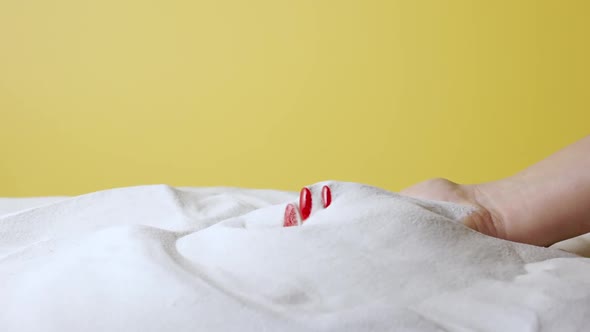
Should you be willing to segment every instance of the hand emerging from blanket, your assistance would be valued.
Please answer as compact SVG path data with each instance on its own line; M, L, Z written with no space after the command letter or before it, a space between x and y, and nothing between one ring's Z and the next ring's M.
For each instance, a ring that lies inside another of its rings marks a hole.
M590 232L590 135L554 154L544 160L509 178L487 183L468 185L454 183L445 179L435 179L426 181L405 189L400 193L417 198L446 201L474 206L477 210L463 221L467 226L488 235L513 241L543 246L547 246L563 240Z
M503 226L504 222L501 214L492 210L492 207L484 204L487 200L482 199L483 193L479 190L477 185L466 185L458 184L442 178L436 178L419 183L400 192L401 194L416 198L423 199L451 202L464 205L471 205L477 209L463 221L465 225L484 234L495 237L507 239Z
M299 205L289 204L286 206L283 227L299 226L303 224L310 216L312 209L312 194L310 188L305 187L300 191ZM321 208L325 209L332 203L332 195L331 188L327 185L322 187L321 200L322 201ZM316 209L321 207L316 205Z

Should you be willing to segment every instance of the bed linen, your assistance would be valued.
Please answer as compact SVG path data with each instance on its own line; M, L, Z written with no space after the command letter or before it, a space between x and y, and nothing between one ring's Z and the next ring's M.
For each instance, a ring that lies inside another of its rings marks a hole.
M25 199L0 199L0 331L474 331L580 331L590 329L590 260L559 249L584 250L585 238L551 248L542 248L486 237L456 222L471 210L467 207L448 203L418 200L362 184L331 181L310 185L314 200L311 216L302 226L282 227L286 203L296 204L298 195L290 192L229 188L176 188L164 185L141 186L107 190L80 196ZM328 208L321 207L321 190L326 184L332 188L333 202Z

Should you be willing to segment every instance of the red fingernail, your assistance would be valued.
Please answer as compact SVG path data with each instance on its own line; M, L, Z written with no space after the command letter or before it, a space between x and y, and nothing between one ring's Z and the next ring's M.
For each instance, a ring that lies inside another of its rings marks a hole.
M288 204L285 209L284 222L283 226L286 227L297 226L297 214L296 207L292 204Z
M331 204L332 198L331 190L328 186L324 186L322 190L322 194L323 204L324 208L326 208Z
M301 218L303 222L305 220L311 215L312 201L311 191L306 187L305 187L301 190L300 195L300 199L299 206L301 214Z

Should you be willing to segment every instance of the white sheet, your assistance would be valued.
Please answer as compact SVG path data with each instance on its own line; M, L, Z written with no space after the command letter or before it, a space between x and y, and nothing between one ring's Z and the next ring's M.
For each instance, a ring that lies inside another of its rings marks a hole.
M67 199L67 197L32 197L30 198L0 198L0 216L14 212L16 212L53 203L63 200Z
M332 182L334 201L328 209L320 209L315 202L311 218L301 227L281 228L285 203L297 201L295 193L225 188L177 189L162 185L115 189L76 197L32 201L16 207L5 199L0 204L0 258L0 331L322 331L479 330L483 331L584 330L590 327L590 260L556 250L523 245L486 237L454 222L468 211L453 204L418 201L364 185ZM311 186L316 202L323 183Z

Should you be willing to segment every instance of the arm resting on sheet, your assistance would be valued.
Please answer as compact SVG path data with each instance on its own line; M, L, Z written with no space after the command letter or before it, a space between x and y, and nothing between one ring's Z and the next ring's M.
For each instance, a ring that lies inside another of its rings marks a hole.
M457 184L444 179L435 179L426 181L406 189L401 193L414 197L449 201L476 206L477 211L464 221L466 225L485 234L513 241L545 246L573 237L590 232L590 136L586 137L511 177L487 183L466 185Z

